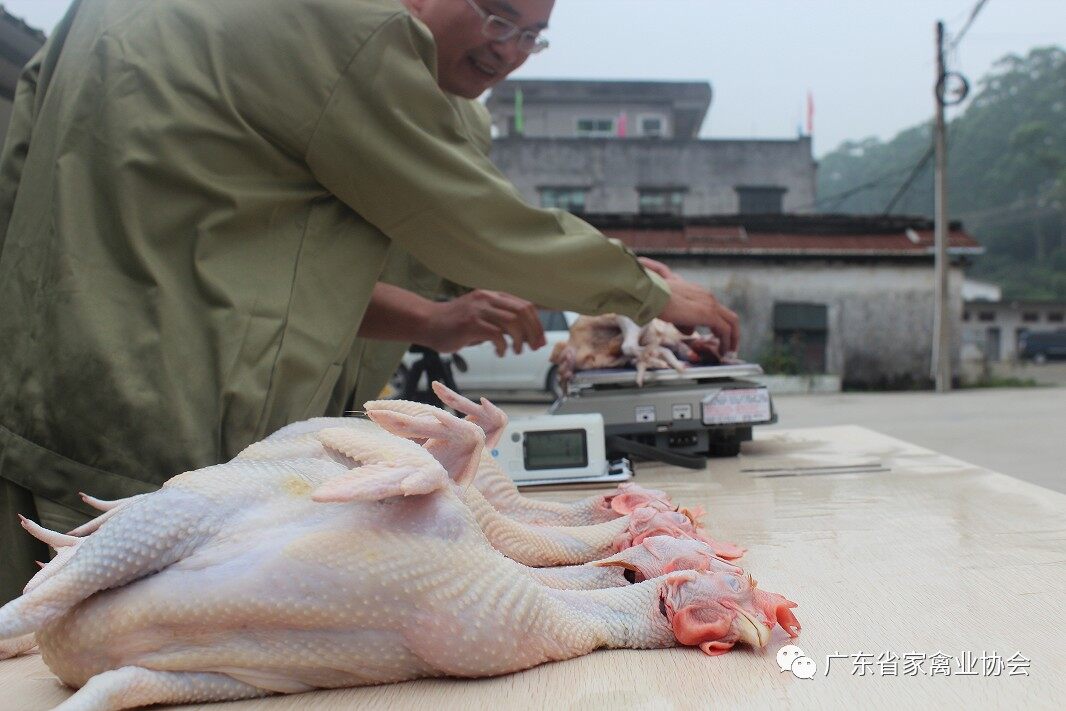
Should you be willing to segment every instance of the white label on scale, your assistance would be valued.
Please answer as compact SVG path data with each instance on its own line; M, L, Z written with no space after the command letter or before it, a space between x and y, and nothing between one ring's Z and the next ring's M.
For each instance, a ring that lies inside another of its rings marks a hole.
M654 422L656 418L654 405L647 405L643 406L639 406L635 408L635 422Z
M733 389L725 389L704 398L702 405L702 422L707 425L768 422L771 418L771 411L769 390L762 388L746 389L737 388Z
M672 407L672 420L691 420L693 415L692 413L693 409L691 404L674 404Z

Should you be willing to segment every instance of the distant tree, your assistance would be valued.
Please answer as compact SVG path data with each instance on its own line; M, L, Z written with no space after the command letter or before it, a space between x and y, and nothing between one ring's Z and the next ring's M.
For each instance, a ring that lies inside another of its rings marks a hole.
M952 219L960 219L986 248L987 254L977 260L972 273L1002 283L1006 298L1051 299L1066 300L1066 58L1066 52L1058 46L1033 49L1024 57L1009 55L998 61L990 72L978 82L976 93L966 110L949 124L949 211ZM928 151L932 140L931 124L921 124L905 130L886 143L873 138L847 142L820 160L818 182L818 209L823 212L882 213ZM932 161L928 162L893 206L892 213L933 216Z

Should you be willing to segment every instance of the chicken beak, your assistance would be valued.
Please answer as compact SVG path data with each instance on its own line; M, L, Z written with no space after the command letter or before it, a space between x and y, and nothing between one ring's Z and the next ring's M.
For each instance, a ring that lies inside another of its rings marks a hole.
M735 622L738 633L741 640L755 648L759 649L767 645L770 639L771 631L768 627L743 610L738 608L736 611L738 615Z

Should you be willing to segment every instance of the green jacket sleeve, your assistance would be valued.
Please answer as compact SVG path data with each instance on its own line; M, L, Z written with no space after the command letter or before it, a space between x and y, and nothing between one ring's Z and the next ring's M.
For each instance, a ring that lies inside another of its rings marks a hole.
M531 207L468 138L457 112L435 82L435 44L425 27L404 13L384 23L351 61L331 95L308 146L306 159L317 179L335 195L431 269L447 279L467 286L507 291L546 307L590 313L617 312L643 323L658 315L669 298L668 288L658 276L646 274L631 252L568 213Z
M17 83L11 116L0 162L0 252L2 252L6 238L8 227L12 214L24 163L29 149L38 80L47 44L37 52L24 69Z

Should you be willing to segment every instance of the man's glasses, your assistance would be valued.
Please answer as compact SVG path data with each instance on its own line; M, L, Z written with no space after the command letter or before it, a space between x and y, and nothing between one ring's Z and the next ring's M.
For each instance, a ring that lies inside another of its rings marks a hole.
M482 32L484 36L494 41L506 42L516 37L518 49L525 54L537 54L548 48L550 42L538 32L522 29L512 21L494 14L490 14L473 0L467 0L468 4L483 19Z

